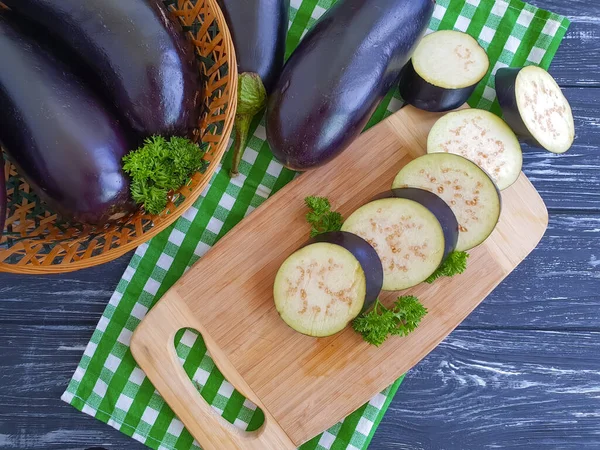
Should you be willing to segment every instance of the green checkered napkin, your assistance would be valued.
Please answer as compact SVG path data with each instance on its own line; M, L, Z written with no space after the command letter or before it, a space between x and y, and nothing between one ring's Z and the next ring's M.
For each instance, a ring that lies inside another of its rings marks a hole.
M200 198L176 223L146 244L139 247L122 277L62 398L76 408L95 417L154 449L199 449L198 445L137 366L129 350L132 332L155 302L220 238L271 195L296 176L274 160L265 141L264 122L258 119L252 125L253 134L245 153L238 178L230 180L227 175L231 160L230 152ZM514 0L438 0L430 26L431 30L455 28L476 37L489 55L493 74L500 67L534 64L548 67L569 25L568 19ZM200 336L192 330L181 330L175 338L176 349L185 370L205 399L229 421L244 429L258 429L264 416L225 380L213 363ZM303 445L302 449L365 449L400 384L400 379L347 418ZM288 56L304 34L335 0L292 0L287 50ZM470 105L499 113L492 76L481 83L470 100ZM369 125L375 124L399 108L401 104L397 92L388 95L373 115Z

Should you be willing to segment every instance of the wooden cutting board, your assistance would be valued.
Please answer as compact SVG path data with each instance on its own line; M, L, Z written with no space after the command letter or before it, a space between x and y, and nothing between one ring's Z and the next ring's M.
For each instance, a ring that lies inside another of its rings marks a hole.
M498 227L486 242L470 252L467 272L451 279L442 279L431 285L424 284L403 292L417 295L429 311L417 330L405 338L391 338L380 348L369 346L350 327L333 337L316 339L294 332L279 317L274 307L272 291L275 274L282 262L308 239L309 227L305 220L304 198L310 195L327 196L336 210L346 216L377 194L390 188L393 179L402 166L426 152L426 136L439 115L406 107L363 134L340 156L329 164L300 176L267 201L216 244L160 301L136 329L131 345L133 356L161 394L204 449L292 449L328 428L358 408L416 364L434 348L536 247L547 227L547 211L538 193L523 174L513 186L502 193L503 209ZM226 378L265 413L265 425L256 432L246 433L226 422L203 400L184 373L173 346L174 334L183 327L195 328L201 333L213 358ZM390 305L399 294L387 292L380 297Z

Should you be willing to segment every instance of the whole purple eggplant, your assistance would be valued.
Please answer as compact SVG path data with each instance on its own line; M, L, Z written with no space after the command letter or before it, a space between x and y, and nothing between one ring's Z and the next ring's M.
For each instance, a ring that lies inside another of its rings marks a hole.
M289 14L289 0L218 0L231 33L236 53L239 74L238 87L238 105L235 126L234 154L230 176L236 176L246 143L251 119L264 108L268 94L272 91L283 67Z
M167 15L167 10L156 0L2 0L6 5L18 14L39 24L61 40L80 58L89 66L96 75L105 95L112 101L133 130L142 138L152 135L187 135L197 124L199 113L201 82L192 44L186 38L182 31Z
M101 223L121 217L133 208L129 193L129 182L122 169L121 159L130 149L124 129L94 93L42 44L30 37L16 19L7 13L0 13L0 53L2 60L0 71L0 142L22 175L46 203L67 218L86 223Z
M0 150L0 240L3 234L5 223L6 216L7 212L7 202L5 181L4 166L4 161L3 156Z
M409 59L429 24L435 4L434 0L340 0L325 13L308 33L288 60L268 102L266 127L267 139L276 158L289 168L296 170L307 170L328 162L341 152L358 136L381 100L397 82L402 69Z

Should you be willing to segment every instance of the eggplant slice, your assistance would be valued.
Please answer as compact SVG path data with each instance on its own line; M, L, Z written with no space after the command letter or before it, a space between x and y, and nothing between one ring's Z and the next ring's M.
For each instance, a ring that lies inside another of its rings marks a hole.
M307 245L316 242L324 242L341 246L352 253L362 266L366 279L366 295L363 308L363 312L373 305L379 296L383 285L383 271L382 264L377 253L371 245L361 237L351 233L339 231L320 234L310 240Z
M420 109L433 112L441 112L456 109L467 101L479 82L484 78L489 69L489 60L485 51L472 36L458 31L445 30L432 33L423 38L414 53L411 60L402 72L399 87L402 98L408 103Z
M314 337L322 337L331 335L340 331L363 310L367 287L366 275L358 259L348 250L338 245L325 242L318 242L308 245L295 252L284 261L275 278L274 291L275 306L281 317L290 327L299 332Z
M522 150L517 138L511 129L502 119L487 111L476 109L466 109L447 114L436 122L429 133L427 148L427 153L453 153L464 157L474 162L489 174L497 185L499 189L504 190L513 184L519 176L522 168Z
M378 195L375 199L388 198L403 198L415 201L421 204L434 214L440 223L444 233L445 244L443 261L455 250L459 234L459 229L458 222L454 213L447 203L434 193L419 188L405 187L392 190Z
M441 224L433 213L416 201L400 198L387 198L373 201L361 207L348 217L342 226L342 230L358 235L370 243L378 254L383 266L383 290L392 291L407 289L420 283L429 277L439 266L443 260L445 244L444 234Z
M496 77L496 88L499 102L504 114L504 118L518 136L527 142L537 147L543 148L553 153L564 153L572 146L575 134L574 122L571 108L560 88L551 75L543 69L535 66L530 66L523 68L503 68L498 71Z
M458 155L441 153L423 155L412 161L402 168L393 183L393 189L407 187L416 187L427 190L436 194L448 204L454 213L459 224L459 234L456 251L466 251L482 243L493 231L500 217L501 205L500 193L490 177L474 163Z

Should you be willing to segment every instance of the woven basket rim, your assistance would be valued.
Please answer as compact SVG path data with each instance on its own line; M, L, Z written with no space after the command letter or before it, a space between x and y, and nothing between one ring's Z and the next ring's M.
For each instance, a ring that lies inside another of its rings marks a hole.
M187 196L181 204L158 224L138 238L97 255L81 260L58 264L39 265L27 264L10 264L0 261L0 273L48 275L53 274L73 272L107 263L116 259L144 244L174 223L178 219L194 204L206 187L219 166L220 161L227 150L234 122L237 105L238 74L235 51L231 34L223 14L216 0L203 0L214 14L226 49L229 80L227 84L229 89L228 105L220 142L214 153L214 157L207 169L202 175L202 179L194 189L194 192Z

